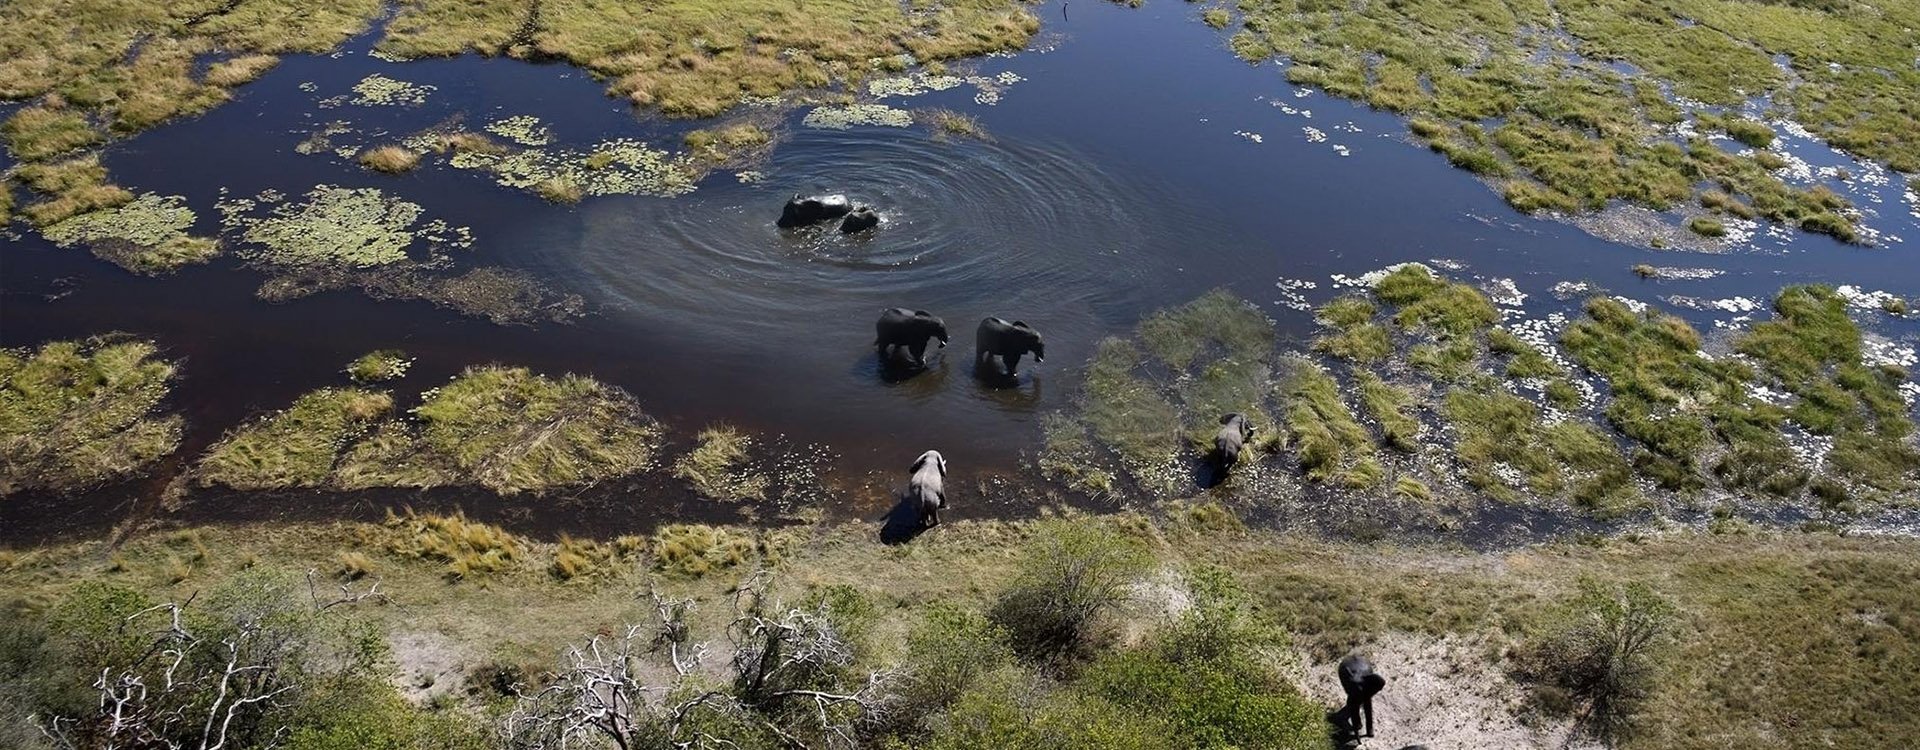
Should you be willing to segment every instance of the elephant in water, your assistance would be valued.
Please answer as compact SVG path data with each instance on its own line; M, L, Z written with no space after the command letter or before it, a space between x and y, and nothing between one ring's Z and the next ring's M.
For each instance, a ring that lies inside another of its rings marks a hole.
M777 226L784 229L805 226L846 216L852 211L853 207L844 195L804 196L797 194L785 204Z
M839 231L844 234L855 234L878 226L881 220L880 215L869 206L860 206L855 208L844 217L839 227Z
M938 511L945 507L944 478L947 472L947 464L942 454L935 450L928 450L919 456L910 469L911 473L905 500L920 513L922 526L928 528L939 525Z
M1242 413L1229 413L1220 418L1221 427L1214 437L1214 459L1222 469L1230 468L1238 462L1240 454L1248 441L1254 437L1255 429Z
M902 308L892 308L883 311L876 324L876 338L874 344L878 353L884 361L895 347L907 347L916 367L925 367L924 356L929 339L937 339L941 348L945 348L949 340L948 332L943 320L925 311L915 311Z
M988 317L981 322L976 333L976 365L984 358L997 356L1002 359L1007 376L1016 376L1018 363L1022 356L1029 352L1034 354L1036 362L1044 362L1045 348L1041 335L1022 321L1008 322L998 318Z

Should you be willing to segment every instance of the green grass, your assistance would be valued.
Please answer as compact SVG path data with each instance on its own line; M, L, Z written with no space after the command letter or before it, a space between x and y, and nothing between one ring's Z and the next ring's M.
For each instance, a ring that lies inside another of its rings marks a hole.
M454 580L465 580L515 570L527 561L527 541L497 526L469 520L461 512L450 515L418 514L409 509L403 514L395 514L390 510L382 529L362 531L363 538L377 542L386 552L404 559L421 560L444 564L443 575Z
M68 109L43 106L24 107L0 125L0 134L12 155L23 161L41 161L102 141L102 134L93 127L84 113Z
M34 487L68 491L136 473L178 447L184 430L181 416L161 411L176 373L176 364L158 357L153 343L105 337L79 341L49 342L34 350L0 350L0 495Z
M1372 486L1378 479L1372 440L1366 429L1355 420L1352 412L1340 396L1338 383L1326 371L1307 363L1301 363L1292 374L1285 389L1284 423L1306 477L1312 481L1342 485L1358 489Z
M732 501L765 499L768 477L752 472L746 465L753 439L730 425L716 425L701 431L695 448L674 463L673 474L686 480L704 497Z
M1355 379L1360 401L1368 416L1379 425L1382 443L1405 453L1417 451L1421 427L1419 421L1409 413L1415 402L1415 397L1407 388L1387 383L1374 373L1363 371L1356 374Z
M328 388L302 395L289 409L252 421L229 433L200 460L197 474L202 485L218 484L245 490L317 487L328 483L343 446L371 429L376 422L391 413L394 401L389 393L356 388L346 389Z
M1231 22L1231 14L1227 9L1215 7L1202 12L1202 19L1207 25L1216 29L1225 29Z
M1688 116L1660 90L1725 108L1763 93L1835 145L1904 170L1920 169L1920 73L1911 66L1917 14L1907 8L1815 6L1717 0L1576 0L1564 4L1471 2L1344 5L1300 0L1242 0L1236 5L1246 24L1229 45L1245 60L1287 59L1289 81L1408 116L1410 130L1456 166L1490 177L1511 205L1522 212L1596 210L1616 200L1662 210L1692 200L1703 175L1751 204L1807 204L1808 198L1763 170L1720 181L1725 151L1679 148L1659 135ZM1840 213L1761 209L1768 220L1847 238L1852 226ZM1725 131L1746 145L1764 149L1775 136L1761 122L1700 112L1701 131ZM1626 76L1604 64L1618 60L1646 71L1643 76ZM1783 55L1794 75L1781 75L1768 55ZM1499 122L1490 138L1479 128Z
M1545 423L1539 410L1532 402L1493 386L1456 388L1447 395L1442 410L1456 431L1456 451L1469 483L1496 499L1511 502L1521 499L1520 489L1544 498L1567 496L1580 506L1604 513L1618 512L1638 503L1640 497L1631 484L1632 468L1619 453L1610 437L1591 426L1577 422ZM1517 487L1497 472L1499 466L1509 467L1524 483Z
M1038 20L1019 4L981 0L943 5L935 12L909 12L909 8L876 0L832 0L802 8L757 0L730 0L722 5L678 0L642 10L615 4L559 3L541 7L537 26L525 26L527 7L511 0L432 0L408 5L395 17L379 47L383 52L404 57L446 56L468 51L524 57L557 57L589 70L608 82L610 93L674 117L714 117L736 107L744 95L769 96L826 86L830 81L868 67L868 60L910 53L920 62L954 59L1020 48L1038 28Z
M1727 232L1725 225L1719 221L1709 217L1701 216L1696 216L1689 219L1686 225L1689 230L1700 236L1716 238L1725 236Z
M1314 349L1339 358L1362 363L1374 362L1385 358L1393 352L1393 343L1386 328L1372 320L1377 309L1372 302L1363 297L1348 296L1333 300L1319 309L1316 320L1334 331L1314 339Z
M35 193L38 199L20 210L27 220L36 226L45 227L78 215L118 206L133 200L133 195L125 189L107 182L106 170L100 164L97 156L84 156L60 162L27 164L15 169L15 176Z
M356 383L382 382L403 377L410 367L412 362L403 351L395 349L380 349L361 356L348 365L345 372Z

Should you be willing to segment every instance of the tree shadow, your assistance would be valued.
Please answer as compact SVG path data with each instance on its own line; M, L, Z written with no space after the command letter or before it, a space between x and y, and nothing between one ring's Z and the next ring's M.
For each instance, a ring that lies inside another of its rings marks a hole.
M881 543L891 546L906 544L929 529L923 525L920 510L909 497L901 496L895 506L882 517L883 524L879 534Z

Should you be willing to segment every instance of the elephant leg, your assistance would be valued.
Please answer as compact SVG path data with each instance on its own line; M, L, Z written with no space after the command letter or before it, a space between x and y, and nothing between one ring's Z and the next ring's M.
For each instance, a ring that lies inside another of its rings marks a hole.
M938 508L937 507L929 512L929 517L930 523L927 524L929 528L939 525L940 521L939 520Z
M1017 352L1010 355L1005 355L1004 358L1006 365L1007 375L1012 376L1017 375L1017 368L1023 354Z
M927 342L922 340L909 346L915 365L924 366L924 354L926 350Z

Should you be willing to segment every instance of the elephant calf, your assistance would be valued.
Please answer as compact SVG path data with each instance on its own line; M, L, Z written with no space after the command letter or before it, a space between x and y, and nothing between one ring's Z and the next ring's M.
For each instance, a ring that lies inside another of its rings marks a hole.
M1238 462L1240 454L1255 433L1255 429L1242 413L1229 413L1220 418L1221 427L1214 437L1214 458L1222 468L1230 468Z
M942 454L935 450L928 450L919 456L910 468L911 473L905 500L920 512L922 527L930 528L939 524L938 511L945 506L944 477L947 472L947 464Z
M895 347L905 346L912 355L914 366L925 367L924 355L929 339L937 339L941 348L945 348L950 340L943 319L924 311L911 311L904 308L892 308L883 311L876 325L876 339L874 344L879 355L884 361Z
M852 211L853 207L844 195L810 196L796 195L786 203L781 216L777 223L780 228L791 228L809 225L846 216Z
M1001 357L1007 376L1016 375L1019 361L1023 355L1029 352L1033 353L1036 362L1044 362L1045 348L1041 335L1022 321L1009 322L990 316L981 322L976 332L976 365L984 358Z

